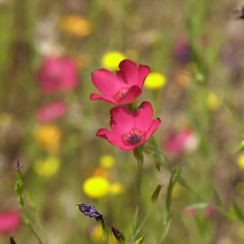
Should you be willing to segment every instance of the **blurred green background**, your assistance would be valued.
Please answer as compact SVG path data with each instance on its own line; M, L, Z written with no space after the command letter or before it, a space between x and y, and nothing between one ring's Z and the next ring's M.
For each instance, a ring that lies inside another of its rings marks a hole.
M20 159L21 169L26 187L30 190L33 199L27 199L28 203L27 212L32 211L38 214L43 227L40 233L51 243L102 243L101 234L95 232L96 223L79 212L77 204L82 202L95 205L108 221L127 236L131 237L131 224L137 208L136 189L137 166L132 153L123 151L96 137L96 133L99 128L108 128L110 104L90 100L89 95L96 90L91 81L91 72L99 68L117 64L113 54L106 64L105 57L112 52L118 52L136 63L150 66L152 72L160 73L167 83L156 90L146 86L140 101L148 100L154 105L154 117L160 117L163 123L154 135L159 147L173 168L181 168L181 174L186 184L176 183L171 205L172 219L170 229L164 243L201 243L228 244L244 243L244 217L243 213L244 193L244 156L237 149L243 139L244 121L243 83L244 73L244 21L238 18L241 8L241 1L232 1L186 0L182 1L144 0L72 0L68 1L26 0L0 0L0 143L0 174L1 182L0 191L1 213L14 209L21 210L14 188L17 177L16 170L16 160ZM161 237L164 230L164 219L165 201L170 175L169 169L163 167L158 171L150 154L145 156L142 190L143 203L139 210L138 223L148 216L142 228L131 243L144 234L144 243L161 243ZM70 91L60 91L50 94L44 94L40 89L38 75L45 59L54 57L70 57L77 63L79 79L78 85ZM185 151L175 155L164 149L168 136L189 127L193 131L197 142L193 150ZM117 182L122 190L99 197L92 197L84 191L84 182L94 175L103 177L112 184ZM49 123L41 123L36 116L40 108L56 101L63 101L67 106L67 113L61 118ZM7 243L10 236L14 236L17 243L39 243L23 220L16 230L0 234L0 242ZM158 184L164 184L156 203L150 203L150 197ZM104 155L110 155L113 159L112 167L101 164ZM214 214L207 214L209 206L214 208ZM188 209L197 209L197 214L192 212ZM110 243L117 243L111 238Z

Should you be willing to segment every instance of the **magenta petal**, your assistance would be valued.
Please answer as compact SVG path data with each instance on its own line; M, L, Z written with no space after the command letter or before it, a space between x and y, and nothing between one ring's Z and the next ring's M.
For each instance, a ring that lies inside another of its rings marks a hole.
M129 146L127 145L124 145L120 146L120 149L127 151L131 151L138 147L140 145L133 145Z
M149 128L152 122L153 118L153 110L152 105L148 102L144 102L134 111L134 115L135 127L136 128L142 131L147 131Z
M110 113L111 115L110 126L113 131L121 135L122 135L129 132L133 127L134 129L134 121L133 116L132 116L127 108L120 106L121 107L116 107L112 109L111 109Z
M67 105L64 102L60 101L56 101L58 102L53 102L45 106L40 108L37 112L37 118L39 122L50 122L54 120L62 117L66 114L68 109Z
M72 59L66 59L68 60L63 60L62 66L62 77L60 77L61 83L60 85L63 90L70 90L74 89L77 85L79 81L78 76L78 69L76 64L74 60Z
M112 96L118 91L120 87L120 83L117 81L117 77L111 72L104 69L100 69L92 73L92 80L97 89L102 93L107 95Z
M106 96L99 94L94 94L94 93L90 95L90 99L93 100L102 100L107 101L111 103L118 104L118 102L111 97L110 96Z
M106 129L101 129L97 132L96 136L98 136L107 140L112 144L119 147L123 146L123 143L121 138L119 134L113 132Z
M161 123L161 120L158 118L154 120L153 121L149 129L146 134L146 138L145 141L147 141L157 129Z
M129 104L134 102L136 98L140 96L142 92L141 88L138 86L132 86L128 91L127 95L118 102L120 104Z
M140 65L139 68L139 72L138 70L139 74L139 78L138 85L142 87L147 76L150 72L150 67L144 65Z
M119 64L120 70L121 71L118 71L117 75L123 79L127 82L129 86L136 85L138 85L139 74L138 71L139 69L135 63L129 60L124 60Z

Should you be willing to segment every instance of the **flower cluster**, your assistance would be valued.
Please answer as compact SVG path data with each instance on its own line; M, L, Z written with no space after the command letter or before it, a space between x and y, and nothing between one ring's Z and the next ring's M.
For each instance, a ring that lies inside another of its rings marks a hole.
M78 75L78 66L73 58L57 56L44 57L42 64L37 72L37 79L41 95L48 97L48 104L42 104L36 113L36 117L38 124L35 129L34 136L41 152L42 158L34 161L33 166L35 172L40 176L46 179L48 179L55 175L60 170L60 161L58 156L61 146L62 133L59 127L53 123L55 121L63 117L68 113L69 107L67 103L62 99L56 100L52 100L52 95L61 94L71 91L76 88L79 82Z
M96 135L107 140L112 144L124 150L133 150L143 144L146 143L151 136L157 129L161 122L159 118L153 120L153 109L151 104L145 101L131 113L125 105L132 104L142 93L142 88L146 78L150 72L150 68L148 66L142 65L137 66L135 63L129 60L122 60L119 65L119 71L115 74L105 69L99 69L92 73L92 80L95 87L99 90L101 94L91 94L90 99L93 100L103 100L118 105L110 110L111 117L110 122L111 131L103 128L99 130Z
M111 170L112 170L113 166L115 163L115 158L111 155L104 155L100 158L99 162L100 166L96 167L93 172L93 174L84 181L82 186L83 190L84 193L89 197L93 199L97 199L102 198L108 195L117 195L122 193L123 191L123 185L120 183L116 181L114 183L114 181L110 179L113 174Z

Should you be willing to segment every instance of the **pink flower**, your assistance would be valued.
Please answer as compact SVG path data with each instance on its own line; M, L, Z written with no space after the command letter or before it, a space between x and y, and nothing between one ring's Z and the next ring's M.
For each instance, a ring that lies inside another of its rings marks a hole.
M179 155L184 152L182 151L188 150L192 150L196 148L198 144L198 140L196 136L190 129L186 128L178 132L172 133L166 138L164 145L164 149L169 153L173 155Z
M197 209L195 208L188 208L190 207L184 209L184 214L185 214L190 217L196 217L198 213L197 214Z
M6 213L0 213L0 234L4 234L8 233L12 231L16 231L20 225L21 219L18 211L14 210L13 210Z
M79 80L78 79L78 71L77 66L74 60L70 58L60 57L49 57L44 60L42 66L38 72L37 76L40 86L41 91L45 94L49 94L54 92L57 91L65 91L74 89L77 85Z
M95 86L103 94L91 94L90 99L93 100L99 100L97 99L105 100L114 104L128 104L132 103L135 99L141 95L142 91L142 87L144 83L146 77L150 71L149 66L139 65L139 67L133 62L129 60L123 60L119 65L120 70L118 71L116 75L109 71L105 69L100 69L92 73L92 80Z
M183 40L181 40L177 42L174 47L174 54L177 60L183 62L183 63L190 62L192 59L192 55L190 46L188 42Z
M140 107L134 110L133 114L130 113L128 109L122 106L116 107L110 110L111 117L110 124L112 131L105 129L101 129L97 132L97 136L101 137L107 140L112 144L119 147L124 150L132 150L138 147L146 142L156 130L159 126L161 122L159 118L153 120L153 108L149 102L143 102Z
M45 106L40 108L37 113L37 120L44 123L54 121L52 120L58 119L64 116L66 113L68 109L66 104L64 102L60 101L58 102L53 102Z
M217 216L217 208L216 210L215 206L211 205L209 206L205 209L205 215L209 218L213 218Z

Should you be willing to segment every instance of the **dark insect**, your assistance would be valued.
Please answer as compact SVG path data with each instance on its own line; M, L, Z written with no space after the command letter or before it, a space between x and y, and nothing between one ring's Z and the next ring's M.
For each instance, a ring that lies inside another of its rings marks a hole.
M17 244L12 236L11 238L10 236L10 244Z

